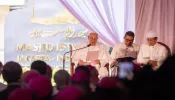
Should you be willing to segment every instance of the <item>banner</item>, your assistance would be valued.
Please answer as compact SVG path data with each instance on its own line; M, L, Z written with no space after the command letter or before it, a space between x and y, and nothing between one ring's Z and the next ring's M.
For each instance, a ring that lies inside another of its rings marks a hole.
M5 29L5 55L5 62L13 60L18 62L24 67L29 67L33 61L38 60L42 60L46 62L51 66L55 68L59 68L62 67L63 61L62 63L63 55L64 53L69 50L69 44L74 45L81 42L87 41L87 33L88 33L87 29L78 22L61 4L58 4L58 6L59 12L53 12L55 16L49 17L51 10L52 5L51 4L47 5L47 3L41 2L47 7L42 7L42 4L37 5L36 3L33 9L33 6L28 6L25 8L17 10L11 11L6 18L4 27ZM70 62L70 54L66 55L66 68L69 68ZM44 14L43 16L43 12L45 12ZM47 14L49 11L48 15ZM47 17L44 16L46 15Z

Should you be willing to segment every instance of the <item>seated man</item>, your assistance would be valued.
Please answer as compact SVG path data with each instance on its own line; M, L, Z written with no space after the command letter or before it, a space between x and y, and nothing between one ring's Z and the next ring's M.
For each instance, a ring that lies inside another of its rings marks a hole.
M8 100L8 97L10 93L14 90L18 88L21 88L21 83L20 85L21 80L21 78L20 80L22 74L22 70L21 65L15 62L11 61L9 62L7 62L3 67L2 74L3 78L7 83L7 88L0 92L0 100Z
M35 60L37 61L32 62L31 66L31 70L35 70L41 74L42 75L47 75L47 70L48 66L45 62L40 60Z
M137 62L143 65L144 64L150 64L154 70L158 69L166 58L167 58L168 54L168 52L165 47L157 43L158 38L156 33L154 32L148 32L146 35L146 36L148 43L149 44L142 44L140 50L140 51L137 58Z
M108 76L108 72L106 68L103 66L109 62L110 56L108 52L103 44L97 42L98 38L98 34L94 32L91 32L88 37L88 41L90 41L85 43L80 43L80 44L75 46L75 50L76 49L84 47L86 47L88 48L86 48L79 50L73 52L72 55L72 59L76 66L85 65L89 65L96 66L96 68L99 72L99 76L101 77L101 76L105 77L103 76ZM88 47L87 46L89 44L91 45Z
M115 45L112 51L111 56L113 60L111 63L110 67L111 65L111 67L116 66L117 66L117 65L119 61L122 62L124 60L124 61L128 61L129 62L133 60L131 59L136 59L138 54L139 48L139 46L134 43L133 43L135 35L134 34L132 31L128 31L128 33L127 31L124 37L124 42L123 42L119 44ZM111 72L116 75L114 75L112 76L116 76L117 72L117 71L114 72L115 73ZM114 71L115 70L117 69L114 67L114 70L112 69ZM127 59L124 59L125 57Z
M65 87L69 85L70 85L71 81L71 78L69 74L66 70L59 70L55 73L54 78L54 80L56 84L56 87L53 88L53 93L52 94L54 98L60 90Z

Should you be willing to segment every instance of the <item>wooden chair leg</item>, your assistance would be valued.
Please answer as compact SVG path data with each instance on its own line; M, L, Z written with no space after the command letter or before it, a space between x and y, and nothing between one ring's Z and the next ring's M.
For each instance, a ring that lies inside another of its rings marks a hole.
M71 63L70 70L70 75L72 76L74 72L74 68L75 64L73 63Z
M109 63L108 63L104 66L106 67L108 72L108 77L109 75Z

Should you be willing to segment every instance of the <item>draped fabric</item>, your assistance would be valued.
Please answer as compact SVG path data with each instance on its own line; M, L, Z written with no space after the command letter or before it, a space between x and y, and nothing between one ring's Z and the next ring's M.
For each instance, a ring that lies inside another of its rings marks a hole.
M118 9L119 11L117 4L120 5L116 2L118 2L118 0L59 0L78 20L87 28L91 31L97 32L98 33L100 38L102 41L110 46L114 46L115 44L120 42L119 38L119 34L124 34L118 32L117 20L118 16Z
M132 31L135 32L135 0L125 0L124 7L125 7L124 10L125 11L124 14L124 19L125 17L124 22L124 32L128 31Z

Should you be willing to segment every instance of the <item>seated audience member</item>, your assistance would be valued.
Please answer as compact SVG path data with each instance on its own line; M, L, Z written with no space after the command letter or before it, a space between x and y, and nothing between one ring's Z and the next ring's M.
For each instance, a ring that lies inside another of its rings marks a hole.
M122 58L128 57L132 57L132 58L136 59L139 51L139 46L137 44L133 43L135 35L134 34L132 31L127 31L125 34L124 38L124 42L123 42L119 44L115 45L112 51L111 56L113 61L111 61L111 65L109 66L114 67L112 70L112 75L115 76L117 75L117 68L113 66L117 66L119 62L117 62L117 59ZM127 59L126 60L127 62ZM128 60L129 62L129 59Z
M92 92L96 92L95 91L96 86L99 81L98 74L98 72L95 67L94 67L90 65L88 66L87 66L90 71L91 76L90 79L90 87Z
M84 94L82 89L78 87L74 86L70 86L63 88L58 94L56 100L85 100Z
M73 74L71 79L72 83L72 85L75 85L80 87L83 88L84 91L87 95L91 90L89 84L90 86L90 79L91 75L89 70L87 66L80 66L75 69L75 73Z
M4 90L6 87L6 85L0 82L0 91ZM1 78L1 73L3 66L3 65L0 61L0 76Z
M153 76L155 73L150 65L144 65L140 72L136 75L135 76L132 83L131 92L130 91L131 95L131 100L154 100L150 98L152 94L153 95L156 93L153 93L153 88L156 88L152 86L154 85L153 84L154 76ZM157 100L156 98L155 100Z
M151 31L147 33L146 36L148 43L149 44L142 44L137 58L137 62L141 64L150 64L154 70L158 69L164 61L168 56L168 52L165 47L157 43L158 39L157 34L154 32Z
M47 65L47 75L51 80L52 76L52 70L51 66Z
M82 43L79 44L75 46L75 49L86 47L88 48L86 48L79 50L73 52L72 55L72 59L76 66L77 65L90 65L95 66L98 71L99 71L99 69L105 66L105 64L109 62L110 56L107 50L106 51L106 47L102 44L97 42L98 38L98 34L94 32L91 32L88 37L88 42ZM99 73L100 76L104 74L107 75L105 74L106 72L108 76L108 74L107 70L105 71L102 72L104 73ZM88 47L87 46L90 44L90 46Z
M102 79L97 86L96 91L96 100L120 100L120 90L117 86L117 82L115 78L110 77L106 77Z
M36 98L36 100L47 100L51 99L52 93L52 86L51 82L49 78L45 76L40 75L38 76L37 76L32 79L31 80L28 85L28 89L33 93Z
M8 98L8 96L14 89L19 88L21 87L20 80L21 82L20 78L22 74L22 70L21 66L17 63L12 61L8 62L3 66L2 74L3 78L7 83L8 84L6 89L0 92L0 100L7 100Z
M29 71L28 71L24 73L23 73L22 77L22 81L24 84L23 83L24 87L27 87L31 79L33 79L35 77L40 75L40 73L35 70L31 70Z
M35 100L33 96L32 92L27 89L18 88L16 89L11 93L10 94L8 97L8 100Z
M156 83L152 85L155 87L153 100L157 100L155 99L162 100L175 100L175 97L174 92L171 92L175 90L175 80L174 82L175 78L175 55L172 56L167 58L161 66L155 73L155 79L153 81Z
M34 61L31 65L31 69L34 70L38 71L41 75L47 75L47 67L48 69L47 65L48 66L44 61L38 60L36 61Z
M64 70L59 70L55 73L54 78L54 80L56 84L56 89L54 89L53 94L54 95L55 95L63 88L69 85L70 85L71 81L71 78L68 72Z
M79 70L81 70L85 71L88 75L89 77L90 75L90 71L88 67L90 65L86 66L82 66L84 65L77 67L75 70L75 72Z
M71 79L72 81L72 85L78 86L79 87L83 89L85 96L86 100L94 100L94 93L96 86L97 81L98 83L98 73L96 69L97 68L92 67L91 65L91 68L89 64L88 66L80 66L75 69L75 73L73 75Z

